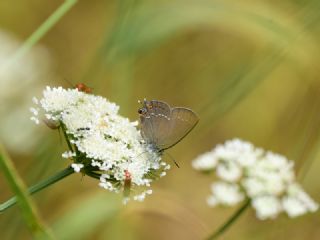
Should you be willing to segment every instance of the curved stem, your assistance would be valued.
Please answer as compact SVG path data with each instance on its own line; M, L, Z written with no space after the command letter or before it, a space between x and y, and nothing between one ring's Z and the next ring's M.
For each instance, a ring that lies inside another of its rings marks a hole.
M35 193L53 184L74 173L74 170L70 167L67 168L44 180L28 188L28 192L30 195ZM4 212L4 211L17 203L17 200L16 195L0 205L0 212Z
M207 238L207 240L211 240L216 239L220 236L236 221L247 208L250 204L250 200L248 198L245 203L227 220L220 228Z

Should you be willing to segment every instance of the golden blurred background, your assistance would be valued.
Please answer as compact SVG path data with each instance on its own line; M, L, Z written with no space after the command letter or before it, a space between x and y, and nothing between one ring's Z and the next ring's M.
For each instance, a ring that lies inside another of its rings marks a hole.
M43 218L58 239L126 239L130 240L151 239L203 239L226 221L236 208L209 208L206 203L214 177L202 175L192 169L191 162L196 156L231 138L238 137L252 142L256 145L282 154L295 161L298 178L305 189L315 200L320 201L320 160L320 67L320 2L316 0L248 0L244 1L230 0L94 0L90 1L80 0L38 43L11 68L0 70L0 139L7 149L26 184L30 185L66 167L68 163L60 157L66 146L60 141L58 132L50 130L43 125L36 126L31 122L29 109L32 96L40 96L45 85L69 87L73 84L82 82L94 89L94 93L103 96L120 105L120 113L132 120L138 119L138 100L142 98L163 100L174 106L185 106L191 108L200 115L200 123L184 140L169 151L179 164L180 168L173 167L164 178L154 183L153 188L154 193L142 203L129 203L126 207L121 204L121 196L109 193L98 187L96 180L75 174L33 196ZM0 67L44 20L61 5L64 1L16 0L1 0L0 5ZM254 212L251 208L220 239L320 239L320 213L310 214L291 220L283 214L275 220L261 221L256 219ZM17 205L0 215L1 239L33 239L17 207ZM0 174L0 201L5 201L12 193L4 177Z

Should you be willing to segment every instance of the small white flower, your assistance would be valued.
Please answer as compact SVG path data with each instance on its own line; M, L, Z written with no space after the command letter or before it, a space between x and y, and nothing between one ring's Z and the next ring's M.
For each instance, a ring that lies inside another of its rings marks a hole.
M110 177L110 175L108 174L102 174L100 178L101 183L102 182L105 182L107 178L108 180Z
M215 168L217 164L217 160L212 152L207 152L197 157L192 163L193 168L194 168L197 170L211 170Z
M171 169L171 165L167 164L165 164L164 169L166 171Z
M146 194L151 195L153 193L152 189L149 189L145 191Z
M50 120L54 118L53 117L52 114L45 114L46 119Z
M134 199L136 201L142 202L145 198L145 194L142 194L134 196L133 200Z
M294 165L294 162L289 160L285 157L281 155L273 153L269 151L263 159L265 163L267 168L281 176L281 177L285 182L290 183L294 181L295 177L293 169Z
M314 212L318 210L319 206L319 204L314 201L302 188L299 184L295 183L289 186L287 192L287 196L294 198L302 204L304 205L308 212Z
M235 184L231 184L223 182L217 182L213 184L212 184L211 188L213 196L216 200L219 203L223 205L231 206L235 205L240 202L244 199L244 195L241 192L239 186Z
M282 205L284 210L288 215L290 217L296 217L304 214L309 211L308 210L304 204L296 198L292 197L284 197L282 200Z
M277 197L271 196L263 196L255 198L252 201L252 206L255 208L257 217L262 220L271 219L272 219L276 218L278 214L282 211L282 208L281 203Z
M98 161L92 160L91 162L91 166L94 166L101 167L101 163Z
M39 119L34 116L33 116L29 118L31 119L29 120L31 120L37 124L37 126L40 122Z
M214 149L214 153L216 154L219 159L222 159L226 161L235 161L239 163L240 165L245 166L249 166L255 163L255 162L262 152L262 150L258 148L255 148L251 143L243 141L239 139L228 140L224 145L219 145Z
M32 112L36 117L38 114L38 110L35 108L31 107L30 110L31 114Z
M39 100L35 97L33 97L32 100L34 104L38 105L39 104Z
M260 196L265 194L267 193L266 189L265 184L261 179L255 178L244 178L241 183L245 190L248 196L252 198L260 195Z
M68 159L73 157L76 156L76 153L75 153L71 151L67 151L63 153L62 156L64 158Z
M241 167L236 164L238 163L232 162L227 162L223 163L219 163L217 166L216 171L217 176L221 178L223 180L230 182L235 182L239 180L242 175L242 171Z
M152 190L148 189L150 190L147 190L138 195L134 196L134 198L132 198L136 201L139 201L140 202L144 200L146 196L147 195L148 195L152 194Z
M115 189L112 184L113 183L108 182L104 180L105 181L101 181L99 184L99 186L105 189L110 191L114 191Z
M85 167L84 166L83 164L77 163L79 164L74 163L72 164L71 165L71 166L74 170L76 172L80 172L81 168Z
M80 100L83 93L78 91L77 89L70 89L66 90L61 87L56 88L52 88L48 86L47 86L45 90L43 92L44 98L40 99L40 103L43 109L47 112L55 113L58 114L61 112L66 110L71 107L76 105L76 103Z

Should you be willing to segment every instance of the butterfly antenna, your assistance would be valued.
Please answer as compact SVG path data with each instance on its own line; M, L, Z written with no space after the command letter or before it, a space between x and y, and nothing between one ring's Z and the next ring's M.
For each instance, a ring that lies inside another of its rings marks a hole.
M167 152L166 153L169 157L174 163L179 169L180 167L179 165L172 156Z
M143 151L143 152L137 155L136 157L139 157L143 154L147 153L149 151Z
M70 86L71 87L72 87L74 86L75 85L66 78L63 78Z

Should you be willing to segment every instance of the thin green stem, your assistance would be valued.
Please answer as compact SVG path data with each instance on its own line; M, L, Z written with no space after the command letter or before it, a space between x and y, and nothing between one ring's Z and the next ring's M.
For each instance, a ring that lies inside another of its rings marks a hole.
M94 173L96 172L87 171L86 170L85 175L87 175L91 177L96 179L100 179L101 175L102 174Z
M222 235L233 223L237 220L248 207L250 205L250 201L248 198L245 203L227 220L220 228L207 238L207 240L212 240L216 239Z
M28 226L35 237L40 236L46 239L54 239L49 229L43 223L39 213L38 213L37 209L32 200L29 196L25 185L23 181L19 175L12 161L9 156L4 147L0 143L0 168L4 174L12 190L16 195L14 203L18 202L20 208L23 216ZM3 205L0 205L1 213L2 211Z
M66 0L63 4L44 21L24 42L23 44L7 62L8 63L4 65L1 67L5 68L9 66L13 63L18 59L27 53L29 49L30 49L59 21L72 7L76 4L77 0Z
M70 167L67 168L44 180L43 180L27 189L29 194L33 194L53 184L74 173L74 170ZM16 195L0 205L0 213L4 211L17 203L17 199Z
M63 123L61 121L60 125L64 136L67 144L70 151L73 152L73 149L70 141L67 135L66 130L66 129Z

